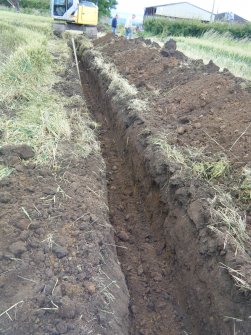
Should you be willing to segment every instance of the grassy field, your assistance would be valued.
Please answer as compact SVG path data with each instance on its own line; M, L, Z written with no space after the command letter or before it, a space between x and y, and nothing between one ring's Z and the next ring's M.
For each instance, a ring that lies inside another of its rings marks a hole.
M204 33L212 30L217 32L221 34L230 33L233 37L238 39L247 37L251 38L251 23L240 24L236 23L230 24L226 22L214 22L208 23L202 22L198 20L184 19L180 19L170 20L164 17L152 17L148 18L144 21L144 27L145 31L149 32L156 35L171 36L180 36L201 37Z
M250 23L242 24L231 24L219 22L208 23L204 23L194 20L168 20L164 18L150 18L144 21L144 34L154 36L164 41L173 36L178 43L178 49L184 53L189 57L195 59L202 59L206 64L212 59L221 69L226 68L231 71L234 75L242 77L247 79L251 79L251 27Z
M251 42L249 38L238 39L234 39L229 33L221 34L210 30L200 37L169 36L168 38L164 35L154 35L148 32L144 32L142 35L146 38L150 38L163 46L165 42L171 38L176 40L178 49L190 58L195 59L203 59L204 63L207 63L211 60L221 68L222 71L225 67L236 76L251 80Z
M234 75L251 80L251 41L246 38L238 40L234 39L228 34L221 35L215 32L207 32L201 38L191 37L175 37L179 50L186 54L188 57L196 59L202 59L206 64L212 59L221 68L228 68Z
M7 144L19 144L24 143L30 145L35 151L35 163L40 164L46 164L56 169L58 163L57 159L60 153L60 144L67 142L75 143L76 153L80 152L84 157L92 151L98 149L93 133L86 125L89 121L88 116L80 116L80 111L75 109L69 118L68 111L71 105L78 99L83 99L78 96L67 97L63 96L53 88L61 79L58 74L65 70L71 60L71 53L65 40L54 37L51 32L51 18L0 11L0 78L1 82L0 93L0 127L1 133L0 146Z

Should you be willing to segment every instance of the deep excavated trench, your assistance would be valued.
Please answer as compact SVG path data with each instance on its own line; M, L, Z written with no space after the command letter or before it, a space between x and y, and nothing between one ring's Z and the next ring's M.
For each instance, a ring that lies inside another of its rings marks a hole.
M108 199L110 212L110 221L115 229L117 250L118 255L130 294L129 319L130 317L129 331L130 335L165 334L176 335L189 333L187 327L191 327L177 300L172 274L170 270L173 259L171 250L167 250L165 239L163 235L163 225L166 213L162 212L159 206L159 196L158 192L149 180L139 180L134 172L130 149L119 132L115 118L107 113L103 101L98 96L93 94L92 85L85 72L82 70L82 80L85 97L89 108L101 126L100 137L102 152L107 168ZM149 189L150 193L146 194L146 189ZM145 179L143 173L141 178Z
M100 138L103 156L105 160L107 168L108 197L110 212L110 220L116 232L117 252L126 280L131 297L129 309L130 313L130 319L129 334L167 334L174 335L181 334L185 328L183 322L184 316L177 300L171 276L167 269L172 259L170 250L166 251L166 244L162 232L165 215L158 211L159 196L153 187L148 199L157 212L146 208L145 199L146 201L145 187L149 187L148 182L142 187L141 182L135 178L129 151L121 138L114 120L104 112L104 105L97 103L98 99L93 97L89 84L85 77L84 91L90 108L101 125Z
M240 330L239 334L249 334L250 328L248 317L249 303L242 299L227 274L219 269L218 263L221 259L216 255L223 249L219 241L214 241L203 227L209 221L206 209L204 214L203 201L195 200L205 196L199 185L193 184L189 185L179 176L175 176L175 167L163 165L158 159L158 154L154 157L145 153L146 145L144 129L144 121L135 115L128 115L120 102L114 107L107 92L107 84L83 57L81 74L84 93L89 109L101 125L100 136L102 151L107 167L108 198L110 213L110 220L116 232L117 251L130 293L130 314L129 335L182 334L207 335L211 334L228 335ZM228 318L226 323L222 320L227 316L243 315L247 319L236 325L235 318Z

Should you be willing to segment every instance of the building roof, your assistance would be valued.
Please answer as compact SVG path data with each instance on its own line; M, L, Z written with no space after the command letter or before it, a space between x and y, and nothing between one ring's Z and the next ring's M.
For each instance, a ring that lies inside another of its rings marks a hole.
M249 22L248 20L234 13L233 12L234 16L234 21L239 22L244 22L242 23ZM228 12L222 12L224 13L219 13L215 15L215 19L218 20L224 19L226 14L228 14Z
M188 4L199 9L211 14L211 12L195 5L191 3L187 2L178 2L176 3L171 3L159 5L157 5L146 7L147 8L153 8L160 7L171 6L179 4Z

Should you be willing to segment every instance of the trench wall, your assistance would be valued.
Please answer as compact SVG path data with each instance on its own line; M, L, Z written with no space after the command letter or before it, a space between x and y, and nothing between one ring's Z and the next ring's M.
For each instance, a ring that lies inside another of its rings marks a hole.
M150 127L139 113L130 107L129 101L121 100L118 96L110 95L108 90L111 80L100 75L101 69L92 65L96 54L89 51L87 55L81 40L77 41L78 49L78 55L81 60L84 76L88 81L92 91L94 99L102 105L104 114L101 119L105 117L112 126L122 153L126 156L135 177L135 183L141 190L146 212L153 229L160 230L164 234L166 243L165 247L167 271L176 283L177 293L177 299L181 307L191 321L192 334L220 334L225 335L234 333L234 329L242 334L251 334L251 324L249 320L250 302L249 296L239 291L227 272L220 267L220 263L228 264L230 261L233 266L235 256L231 250L227 251L224 248L224 241L216 237L208 227L211 219L208 198L213 198L213 192L208 186L197 179L192 179L177 165L167 160L164 154L151 143L150 139L153 134ZM236 322L231 318L237 318L243 321ZM100 115L95 116L100 119Z

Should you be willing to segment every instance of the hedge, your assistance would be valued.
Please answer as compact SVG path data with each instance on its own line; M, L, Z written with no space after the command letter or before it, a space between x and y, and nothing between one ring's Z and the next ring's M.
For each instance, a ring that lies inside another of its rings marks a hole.
M50 1L48 0L21 0L20 3L20 8L28 8L41 9L48 10L50 6ZM8 6L9 4L7 0L0 0L0 5Z
M178 36L188 36L199 37L203 35L207 31L213 30L222 33L230 32L234 38L244 38L246 37L251 38L251 23L240 24L234 23L230 24L221 22L205 23L200 21L194 20L183 20L179 19L175 20L173 19L153 17L154 18L148 18L144 20L144 30L155 35Z

